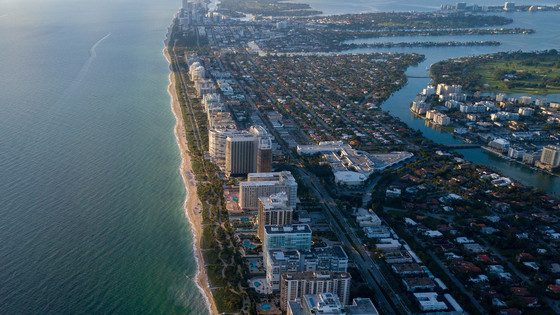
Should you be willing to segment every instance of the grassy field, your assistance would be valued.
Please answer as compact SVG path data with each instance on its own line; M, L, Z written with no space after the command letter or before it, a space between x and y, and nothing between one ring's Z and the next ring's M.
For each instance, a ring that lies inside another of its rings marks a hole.
M434 64L431 69L431 73L436 83L461 84L465 90L472 91L535 94L541 95L555 93L560 93L560 54L554 50L546 52L537 52L527 53L517 52L478 56L444 61Z
M534 65L528 65L526 61L520 60L505 61L503 60L493 62L476 67L482 78L482 83L490 85L487 90L497 92L516 93L541 94L560 93L560 86L548 85L542 86L541 84L548 78L560 77L560 68L557 64L559 59L548 58ZM502 73L506 73L516 76L516 78L508 79L505 74L503 79L499 79L497 75ZM503 80L509 80L520 85L518 86L508 86L508 82Z

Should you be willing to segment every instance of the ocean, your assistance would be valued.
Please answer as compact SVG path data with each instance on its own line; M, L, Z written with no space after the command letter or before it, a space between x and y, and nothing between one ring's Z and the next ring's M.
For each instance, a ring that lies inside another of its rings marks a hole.
M157 314L207 314L204 300L193 281L196 270L190 228L183 209L185 194L179 171L180 157L174 134L175 121L167 92L169 69L162 52L167 29L181 4L178 0L147 1L0 0L0 267L0 314L68 314L72 313Z

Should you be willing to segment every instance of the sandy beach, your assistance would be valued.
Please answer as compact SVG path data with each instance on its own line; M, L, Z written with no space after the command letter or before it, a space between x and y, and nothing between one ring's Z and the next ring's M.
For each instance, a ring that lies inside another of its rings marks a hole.
M213 314L218 314L218 312L210 289L206 272L204 265L204 261L200 244L202 233L202 218L200 214L201 205L197 196L194 176L189 180L186 175L187 173L192 174L191 162L190 157L187 152L188 148L185 129L180 106L176 93L175 80L173 73L170 73L169 78L170 84L168 87L168 91L171 97L171 103L173 112L177 122L174 131L181 154L182 161L180 169L187 195L184 205L185 213L190 223L193 234L193 249L196 256L197 266L197 270L195 282L205 299L210 313ZM166 47L164 54L167 60L172 64Z

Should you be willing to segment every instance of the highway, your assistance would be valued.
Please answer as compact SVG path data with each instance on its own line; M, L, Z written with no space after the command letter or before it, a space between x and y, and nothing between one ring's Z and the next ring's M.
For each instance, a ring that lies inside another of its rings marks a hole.
M368 254L366 250L348 222L346 217L342 214L334 201L321 184L318 178L300 166L299 172L306 186L310 188L312 192L325 208L325 213L330 221L334 231L349 251L349 256L355 264L360 270L365 282L375 293L375 300L379 309L380 314L409 314L410 311L402 299L394 291L377 266ZM383 292L385 292L397 310L391 304Z

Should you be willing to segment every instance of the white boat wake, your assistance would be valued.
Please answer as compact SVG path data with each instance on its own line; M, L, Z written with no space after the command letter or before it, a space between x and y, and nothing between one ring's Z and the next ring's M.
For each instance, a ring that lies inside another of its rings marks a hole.
M85 62L80 71L73 84L79 84L85 77L93 61L96 57L96 51L97 46L111 35L111 33L109 33L99 40L90 48L89 53L90 51L90 56L86 62Z
M65 101L84 79L90 67L97 55L96 52L96 48L106 39L111 35L111 32L99 40L94 44L92 46L89 50L89 57L82 66L77 76L76 77L60 98L56 103L58 104Z

